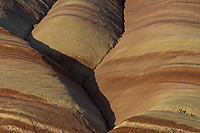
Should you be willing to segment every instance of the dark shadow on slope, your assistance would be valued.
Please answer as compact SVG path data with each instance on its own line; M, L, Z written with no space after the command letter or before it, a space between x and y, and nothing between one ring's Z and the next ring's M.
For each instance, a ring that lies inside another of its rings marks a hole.
M114 124L116 119L115 116L115 115L110 106L110 104L107 98L102 94L100 90L97 82L96 81L95 75L91 76L83 85L83 86L88 94L92 99L96 105L97 105L101 112L103 116L106 121L108 131L112 130L115 126Z
M69 72L76 81L74 82L77 82L78 81L85 90L98 109L99 109L102 115L105 120L107 125L107 129L110 130L114 127L115 120L115 116L110 106L110 104L106 97L100 92L98 85L95 78L94 70L84 65L75 59L63 54L60 52L51 48L45 44L33 38L32 33L29 37L30 43L36 45L31 47L42 53L43 55L43 53L49 57L54 60L53 62L47 59L45 59L55 70L62 74L67 73ZM55 65L54 61L57 62ZM63 83L67 86L64 82ZM59 65L57 65L58 62ZM61 69L65 68L64 69L64 70Z
M13 1L8 1L0 2L1 4L0 9L2 10L3 14L0 18L0 27L1 27L9 31L19 37L25 40L26 40L29 35L33 29L34 27L34 25L36 25L46 16L48 12L57 0L55 0L51 2L48 0L35 0L23 1L19 2L19 0L11 0Z
M89 77L93 75L93 70L87 67L81 63L77 61L77 60L70 57L66 55L65 55L58 51L51 48L45 44L35 39L34 38L31 33L28 40L32 44L34 44L33 48L39 50L37 51L42 51L44 53L49 57L55 61L65 69L81 84L83 84Z
M124 0L122 1L123 9L123 17L122 15L123 19L123 34L125 31L125 23L124 25L125 21L125 10L124 12L125 8L125 4L126 0Z

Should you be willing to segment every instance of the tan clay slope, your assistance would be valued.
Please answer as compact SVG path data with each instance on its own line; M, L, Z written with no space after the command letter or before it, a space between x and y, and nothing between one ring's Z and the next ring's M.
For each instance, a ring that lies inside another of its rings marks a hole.
M200 13L200 1L198 0L142 0L127 0L125 4L125 32L117 45L104 59L95 71L95 80L93 77L85 83L84 86L93 98L95 102L101 109L107 121L109 121L109 126L118 125L123 121L141 113L145 116L150 116L156 119L164 119L164 120L184 125L180 130L189 131L193 131L186 128L187 126L192 128L196 131L200 130L200 109L200 55ZM135 130L142 128L146 130L152 128L145 128L145 125L135 126L130 126L122 123L120 127L125 129L129 127L135 127ZM109 102L107 105L103 104L102 95L95 95L100 90ZM165 117L161 114L167 111L172 112L172 117L167 113ZM182 109L183 115L177 112ZM167 132L159 129L155 131L160 131ZM98 88L95 89L96 84L98 84ZM113 110L115 116L111 115ZM170 123L168 127L172 127ZM119 132L123 132L121 128ZM111 106L112 111L109 110Z
M1 95L3 94L4 95L0 97L0 117L1 121L0 132L5 133L17 132L24 133L41 133L45 132L50 133L77 132L90 133L97 132L97 130L91 126L91 124L83 117L69 108L67 108L53 104L52 104L41 102L36 97L36 101L29 95L18 92L8 89L0 89ZM19 96L15 96L20 94L29 98L27 99L23 97Z
M32 35L28 38L29 42L49 56L64 67L66 69L81 83L85 81L92 72L92 70L113 47L123 32L123 11L122 0L82 0L59 0L52 8L41 22L36 26L32 32Z
M196 120L194 115L193 117L181 114L178 114L170 111L166 111L164 112L154 112L154 117L145 115L135 116L123 122L114 129L108 133L122 133L120 132L127 133L153 133L157 132L162 133L199 133L200 131L199 129L195 129L194 127L189 126L185 124L181 124L181 123L170 120L167 119L171 118L173 119L182 118L182 121L187 121L187 123L193 124L197 126L198 126L200 122L198 118L196 118Z
M59 66L53 61L46 56L38 53L37 51L30 47L30 44L2 28L0 30L0 96L1 94L0 115L1 122L0 129L3 131L10 131L12 130L21 132L21 130L25 131L42 132L42 131L49 132L98 132L105 132L107 131L105 122L100 112L91 100L90 98L84 90L64 69Z
M18 36L24 39L28 39L27 38L33 28L33 25L36 24L43 18L54 3L57 0L1 0L0 3L0 27L4 27L3 28L8 30Z

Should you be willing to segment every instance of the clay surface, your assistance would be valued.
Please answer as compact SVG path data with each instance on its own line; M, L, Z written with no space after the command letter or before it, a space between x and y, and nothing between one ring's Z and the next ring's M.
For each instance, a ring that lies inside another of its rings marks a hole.
M122 1L113 0L115 1L105 0L59 0L52 8L41 22L34 29L29 37L29 42L33 44L37 48L41 50L46 54L56 61L72 74L81 84L92 74L91 70L95 68L101 61L108 52L112 50L117 42L117 40L123 32L123 10Z
M59 132L64 131L79 131L84 130L84 132L90 131L88 132L98 131L105 132L107 131L105 123L103 117L98 109L84 90L79 83L75 81L69 73L58 65L57 63L50 59L45 55L40 53L31 47L29 43L25 41L3 29L1 29L0 38L0 84L1 87L0 92L2 102L1 106L10 109L8 110L3 109L2 111L9 111L2 114L1 113L3 121L5 116L5 127L2 127L2 129L11 130L11 129L15 130L25 130L23 127L16 125L16 121L21 121L21 126L23 123L23 118L16 116L9 116L10 110L15 110L10 113L20 113L21 110L26 113L31 112L29 113L37 118L37 119L33 121L33 124L26 122L24 123L31 127L27 130L33 130L34 123L39 124L36 129L40 131L41 130L47 128L46 130L54 132L58 130ZM31 119L26 116L25 121L27 118L30 122ZM13 124L9 125L10 120ZM49 114L45 114L45 112L49 112ZM52 115L52 118L47 117ZM39 119L43 120L40 123ZM58 110L58 114L53 112L57 112ZM28 108L24 110L23 108ZM12 122L12 118L14 121ZM32 106L30 105L35 104Z
M200 13L200 0L95 0L3 0L0 3L0 122L0 132L59 132L94 133L98 132L121 133L144 133L148 132L153 133L181 133L200 132L200 37Z
M28 39L27 38L35 25L43 18L56 0L1 0L0 3L0 27L4 27L3 28L8 30L18 36L24 39Z
M87 90L94 99L97 105L99 105L111 127L113 126L113 121L116 126L123 121L136 115L153 110L158 111L171 111L176 112L183 109L190 118L193 115L199 119L200 96L199 98L200 90L199 86L200 78L199 74L200 54L200 49L199 45L200 41L199 22L199 1L197 0L190 1L186 0L149 0L148 2L143 0L138 1L134 0L127 0L125 3L125 32L116 46L104 59L95 71L95 79L93 78L87 81L84 85ZM100 92L108 99L110 107L103 104L102 97L95 95L95 90ZM188 121L185 125L190 125L190 127L199 129L199 126L196 127ZM110 111L106 108L111 108L115 115L113 116L109 115ZM94 89L93 85L97 82L98 86ZM175 118L170 118L170 120L175 121ZM157 118L156 114L154 117Z

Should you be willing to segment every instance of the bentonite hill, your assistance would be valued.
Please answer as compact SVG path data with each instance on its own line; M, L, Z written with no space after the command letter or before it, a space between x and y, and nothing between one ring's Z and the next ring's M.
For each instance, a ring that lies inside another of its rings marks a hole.
M0 0L0 133L107 133L194 133L200 133L200 0L79 0Z

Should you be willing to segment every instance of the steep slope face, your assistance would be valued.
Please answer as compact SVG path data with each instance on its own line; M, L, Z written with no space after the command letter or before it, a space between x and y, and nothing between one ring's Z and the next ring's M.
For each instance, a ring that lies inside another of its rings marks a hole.
M100 112L84 90L66 71L46 56L41 54L32 48L29 43L23 40L0 27L0 96L1 94L0 101L1 101L0 108L0 115L1 123L0 130L4 132L15 131L24 132L28 131L37 132L68 132L107 132L105 122Z
M33 28L33 25L38 23L46 14L51 6L53 5L56 0L1 0L0 3L0 27L4 27L3 28L8 30L18 36L24 39L27 39L28 35L29 35Z
M113 122L115 119L115 125L119 125L111 132L128 132L130 131L135 132L143 127L144 131L154 129L152 125L156 125L155 123L156 119L163 120L164 128L169 120L169 125L166 127L178 128L184 131L199 131L200 126L200 94L200 71L199 67L200 61L200 37L200 16L199 12L200 2L199 0L147 0L127 0L125 4L125 32L117 45L104 59L95 71L95 79L92 78L85 83L84 86L97 104L101 109L106 118L109 122L110 127L113 127ZM137 115L146 119L141 123L139 119L134 119L131 124L130 122L119 124L123 121ZM102 95L94 95L100 90L108 100L109 104L103 104ZM109 110L110 106L115 114L115 117L111 115ZM159 127L155 131L167 132ZM149 123L152 117L154 123ZM176 123L174 127L172 123ZM98 87L95 84L97 81Z
M92 71L96 66L102 59L114 46L117 40L123 32L123 0L112 0L114 1L106 0L59 0L52 8L48 13L46 17L37 25L32 32L32 35L28 38L29 42L49 56L64 67L66 69L81 83L82 83L88 78Z

